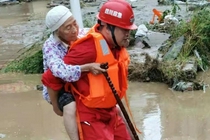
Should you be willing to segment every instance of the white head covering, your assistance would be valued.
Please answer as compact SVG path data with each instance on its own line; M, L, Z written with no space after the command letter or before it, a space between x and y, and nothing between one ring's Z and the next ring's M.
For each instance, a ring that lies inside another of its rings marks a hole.
M45 22L47 27L53 32L59 28L68 18L72 16L72 14L69 9L62 5L58 5L60 6L57 6L53 8L47 13Z

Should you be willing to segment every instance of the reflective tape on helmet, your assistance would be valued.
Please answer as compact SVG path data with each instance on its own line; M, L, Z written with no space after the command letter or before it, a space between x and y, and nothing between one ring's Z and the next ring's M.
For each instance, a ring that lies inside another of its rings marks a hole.
M118 18L122 18L122 13L117 11L115 11L111 9L106 8L105 10L105 14L107 14Z

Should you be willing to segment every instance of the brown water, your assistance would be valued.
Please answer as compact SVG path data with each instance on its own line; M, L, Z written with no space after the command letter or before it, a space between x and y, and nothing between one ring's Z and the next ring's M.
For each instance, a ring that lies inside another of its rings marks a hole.
M210 119L209 121L210 114L208 110L210 109L209 105L210 95L210 91L208 87L205 94L203 91L196 91L181 93L183 92L174 92L169 89L166 85L158 83L130 83L129 87L130 105L134 114L136 123L143 132L143 136L145 140L209 140L210 138L209 134L210 130ZM204 74L200 74L198 77L204 79L209 85L210 81L210 71Z
M32 3L23 3L15 5L10 6L1 6L0 9L0 25L3 26L8 26L13 25L19 22L23 22L28 21L32 18L36 17L43 18L45 17L46 13L49 9L46 8L47 3L51 0L44 0L42 1L35 1Z
M171 91L165 84L157 83L144 83L130 82L129 85L128 96L130 100L130 106L134 116L134 119L138 127L143 133L140 137L145 140L206 140L210 139L209 133L210 131L210 122L209 118L210 116L209 109L210 91L208 88L204 94L203 91L195 91L183 93ZM40 75L5 74L0 74L0 103L2 104L0 107L0 134L5 134L4 140L51 140L49 139L58 140L68 140L62 123L62 119L54 114L50 105L43 100L42 97L41 92L34 90L34 86L40 83ZM210 72L207 74L202 74L198 77L206 76L204 80L210 83L210 78L205 75L210 74Z
M137 126L142 132L140 136L142 140L209 140L210 138L209 134L210 130L210 112L209 114L210 106L210 89L206 88L206 94L202 91L180 92L175 92L169 89L166 84L156 83L144 83L130 82L129 85L128 95L132 112ZM68 138L63 125L62 118L57 116L53 113L52 108L47 102L43 100L41 92L34 89L35 85L41 84L40 79L41 75L4 74L0 74L0 139L5 140L67 140ZM0 23L3 29L7 29L10 25L20 21L23 25L28 23L28 19L31 18L34 13L44 13L39 16L42 20L47 10L46 7L46 1L34 1L36 2L6 7L0 7ZM12 57L9 53L13 49L19 50L23 44L19 43L19 49L16 40L16 44L9 42L7 45L6 49L1 49L6 46L1 44L6 42L0 37L0 60L1 62L4 58L6 61ZM210 71L199 74L198 78L205 81L208 84L210 84ZM8 10L11 13L8 15Z
M67 140L64 127L63 128L62 118L55 115L52 110L51 106L45 101L43 99L40 91L33 90L36 84L40 84L40 75L31 75L9 74L0 74L0 104L1 102L0 111L0 140L3 133L6 136L2 139L4 140L59 140L64 139L62 140Z

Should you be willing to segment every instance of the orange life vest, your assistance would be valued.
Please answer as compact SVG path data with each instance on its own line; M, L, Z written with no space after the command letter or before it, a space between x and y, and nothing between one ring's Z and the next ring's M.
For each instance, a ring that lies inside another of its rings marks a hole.
M117 92L121 99L126 93L127 87L127 85L128 65L130 60L126 49L122 48L119 52L119 60L115 59L108 45L103 37L100 33L97 33L95 29L99 26L95 25L88 33L85 37L81 38L72 44L71 48L72 48L76 45L90 38L94 39L97 55L96 60L95 62L99 63L103 63L108 62L109 67L107 71L112 82ZM80 94L77 90L71 83L67 83L65 87L67 92L69 90L69 86L71 86L71 90L76 93L79 94L80 98L84 104L88 107L93 108L107 108L114 107L116 104L116 100L108 83L103 74L97 75L93 75L92 73L88 73L87 76L88 76L89 84L89 93L91 93L87 96ZM119 80L119 75L120 77L121 80ZM120 75L119 73L120 70ZM79 88L81 87L76 87Z

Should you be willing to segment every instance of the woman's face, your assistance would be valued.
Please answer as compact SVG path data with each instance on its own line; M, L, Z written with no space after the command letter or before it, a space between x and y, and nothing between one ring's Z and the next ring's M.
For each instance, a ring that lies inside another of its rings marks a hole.
M64 21L64 24L59 28L57 33L59 38L66 43L68 43L68 44L72 41L76 41L77 39L78 34L79 30L79 27L76 21L72 15L70 18L69 17L65 23Z

